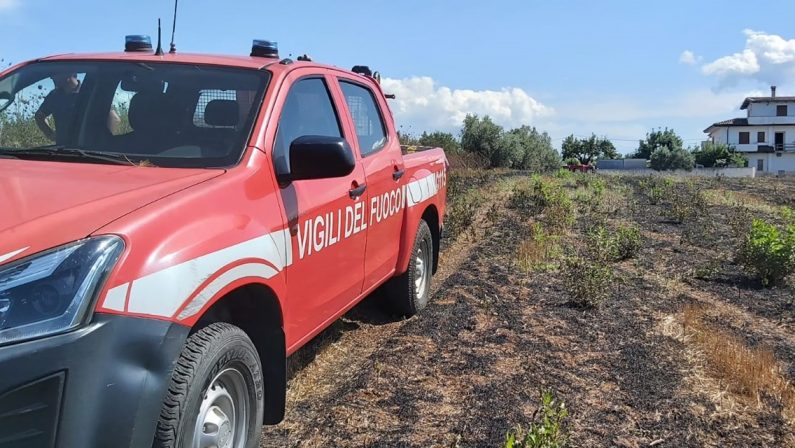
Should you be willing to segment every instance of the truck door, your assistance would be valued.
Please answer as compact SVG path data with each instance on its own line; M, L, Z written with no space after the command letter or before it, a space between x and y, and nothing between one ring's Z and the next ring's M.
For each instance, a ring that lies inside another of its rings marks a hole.
M339 84L345 100L350 125L355 131L356 148L360 154L366 177L369 197L366 209L368 226L364 286L365 290L377 284L394 273L399 250L405 200L405 186L404 169L400 143L394 138L390 139L389 135L395 135L389 128L382 112L385 105L378 103L384 99L375 94L371 88L350 78L339 78Z
M289 317L286 329L288 348L314 335L326 322L337 317L340 311L361 295L366 238L365 206L367 199L364 171L358 159L357 166L349 176L338 178L294 181L279 188L291 235L292 249L292 266L287 271L287 310ZM302 77L290 75L294 80L283 103L273 148L273 162L277 173L289 168L289 147L291 142L300 136L311 135L346 137L350 143L351 137L346 135L324 76Z

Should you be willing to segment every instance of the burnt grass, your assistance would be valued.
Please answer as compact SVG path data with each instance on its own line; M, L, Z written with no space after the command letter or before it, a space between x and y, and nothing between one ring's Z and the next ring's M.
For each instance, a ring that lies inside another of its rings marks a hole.
M499 183L524 178L525 173L501 174L458 184L457 190L494 188L482 213L472 234L445 241L431 304L419 315L403 321L382 311L383 294L376 292L290 358L288 404L285 423L264 429L263 447L502 447L507 429L531 423L542 389L551 389L570 411L566 424L569 447L605 447L793 446L792 430L772 400L726 409L726 399L710 393L710 383L720 390L720 380L703 377L685 342L659 330L666 318L678 315L686 304L709 305L714 324L744 339L749 345L772 347L789 381L795 378L795 312L792 305L793 291L786 287L764 288L732 261L736 239L731 230L732 206L706 204L679 225L666 220L665 204L651 205L633 178L606 178L608 191L622 188L628 192L620 209L598 217L584 212L563 240L567 251L582 244L591 219L633 223L641 229L644 245L634 258L617 263L610 298L595 309L574 309L557 270L523 273L515 264L516 245L531 234L527 213L502 206L507 195L497 193ZM792 204L795 193L795 180L756 179L752 180L696 180L697 188L740 191L772 206Z

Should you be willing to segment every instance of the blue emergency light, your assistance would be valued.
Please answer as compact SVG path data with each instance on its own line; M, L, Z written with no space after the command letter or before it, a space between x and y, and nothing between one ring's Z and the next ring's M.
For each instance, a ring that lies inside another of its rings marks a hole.
M125 52L131 52L152 51L153 49L149 35L127 35L125 38Z
M278 46L277 42L270 41L264 40L254 40L252 45L251 56L255 57L278 58Z

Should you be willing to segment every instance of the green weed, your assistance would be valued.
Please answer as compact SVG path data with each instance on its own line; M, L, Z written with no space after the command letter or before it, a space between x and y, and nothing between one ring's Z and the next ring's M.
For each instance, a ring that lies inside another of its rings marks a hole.
M527 430L520 427L515 428L506 434L504 448L564 448L567 444L567 438L564 431L564 423L569 414L564 402L556 400L553 393L549 390L541 391L541 407L534 413L532 422Z

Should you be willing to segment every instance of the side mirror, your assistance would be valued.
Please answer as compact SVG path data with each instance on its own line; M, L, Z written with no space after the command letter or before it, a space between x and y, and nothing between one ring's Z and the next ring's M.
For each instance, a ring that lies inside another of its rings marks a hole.
M14 100L14 96L10 93L8 92L0 92L0 112L1 112L7 108L12 104Z
M289 151L290 171L289 175L282 176L284 181L304 180L341 177L349 175L355 167L355 158L352 150L345 139L337 137L307 135L297 138L291 143Z

